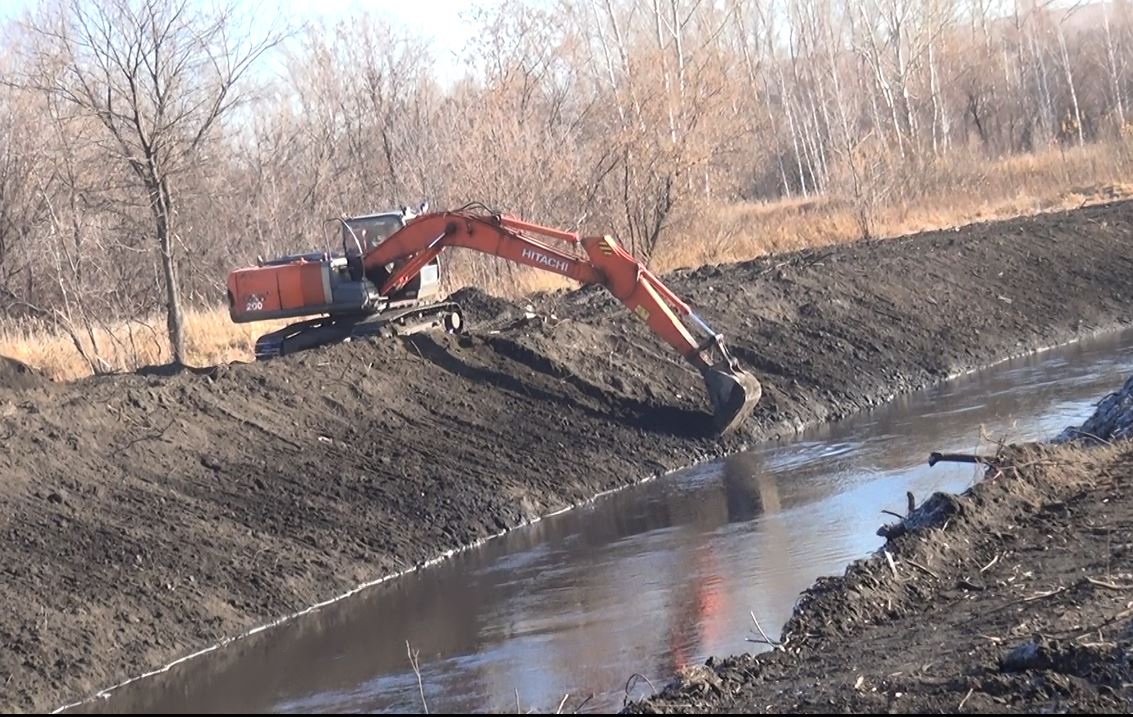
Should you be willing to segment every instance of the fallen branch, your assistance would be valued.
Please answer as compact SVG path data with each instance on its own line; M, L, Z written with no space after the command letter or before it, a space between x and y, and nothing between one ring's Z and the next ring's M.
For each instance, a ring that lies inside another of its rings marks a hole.
M958 713L964 706L964 705L974 692L974 688L970 688L966 695L960 702L957 708Z
M645 676L639 673L633 673L627 680L625 687L625 695L623 701L623 706L628 705L629 697L629 691L634 683L635 677L645 681L650 687L654 695L656 694L656 690L652 682Z
M569 692L564 695L557 709L555 714L561 714L562 709L566 702L569 697Z
M1092 633L1117 621L1133 615L1133 608L1128 608L1119 612L1113 616L1096 625L1081 631L1073 635L1071 639L1076 640Z
M992 608L987 612L996 612L1015 605L1027 603L1051 597L1066 591L1069 587L1062 587L1057 589L1040 593L1016 600L1007 603L998 607Z
M123 445L117 448L117 450L125 450L142 441L155 440L162 438L167 431L173 426L176 420L175 418L171 418L167 424L161 428L152 425L148 426L144 426L127 418L127 422L136 427L142 428L142 433L133 437Z
M1067 432L1087 437L1109 446L1115 445L1111 441L1089 432L1074 428L1067 428Z
M781 647L781 643L777 641L770 639L762 629L753 611L748 611L754 623L756 628L763 639L762 642L772 646L773 648L777 648ZM758 642L749 638L748 639L749 641Z
M905 559L905 562L922 571L934 578L940 579L939 575L929 568L918 563L910 559Z
M929 454L928 465L931 467L940 462L950 462L992 465L993 458L972 454L943 453L939 452L933 452Z
M1109 582L1092 578L1087 576L1085 579L1088 583L1101 587L1113 590L1121 591L1133 589L1133 585L1126 585Z
M1000 559L1001 555L997 553L994 557L989 563L982 567L981 567L979 571L981 574L985 572L995 565Z

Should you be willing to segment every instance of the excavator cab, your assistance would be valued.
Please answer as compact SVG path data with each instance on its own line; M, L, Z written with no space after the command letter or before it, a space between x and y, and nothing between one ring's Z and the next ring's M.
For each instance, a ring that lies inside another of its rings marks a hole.
M363 271L363 257L391 235L404 227L407 221L417 215L408 209L394 212L385 212L348 218L342 222L342 236L344 252L352 281L359 281L364 277L378 287L382 286L386 279L393 274L401 262L395 262L374 268L367 272ZM391 306L412 302L431 301L439 292L439 259L435 258L423 267L418 276L408 282L404 287L389 298Z

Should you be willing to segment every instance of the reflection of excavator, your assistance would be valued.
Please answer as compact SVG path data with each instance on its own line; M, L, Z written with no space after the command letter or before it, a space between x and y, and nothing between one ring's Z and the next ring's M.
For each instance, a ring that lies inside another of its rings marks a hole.
M760 383L731 357L720 338L648 269L627 253L609 236L581 237L575 233L540 226L507 216L468 207L456 211L419 214L388 213L343 220L344 257L321 253L288 256L232 272L228 278L228 297L232 321L243 322L305 316L320 316L262 336L256 344L256 358L269 358L343 340L387 333L404 333L434 327L458 334L464 324L459 305L448 302L434 302L438 287L438 255L447 247L464 247L565 276L584 284L601 284L699 370L705 381L719 432L727 432L743 421L761 397ZM684 317L702 338L698 341L678 316ZM551 239L564 244L563 248L551 245Z

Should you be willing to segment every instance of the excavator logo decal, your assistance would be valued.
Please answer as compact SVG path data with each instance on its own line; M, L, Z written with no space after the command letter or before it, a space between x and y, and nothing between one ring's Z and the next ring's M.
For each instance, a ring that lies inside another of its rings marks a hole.
M570 271L570 264L565 260L550 256L529 248L524 247L521 252L522 258L529 260L557 271L564 273Z

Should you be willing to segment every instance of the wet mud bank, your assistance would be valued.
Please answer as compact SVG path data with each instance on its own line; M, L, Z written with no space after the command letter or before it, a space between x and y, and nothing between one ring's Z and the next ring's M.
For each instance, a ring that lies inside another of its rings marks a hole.
M673 273L664 280L725 337L734 354L764 385L763 401L742 431L722 439L712 436L700 379L614 300L596 288L535 298L532 313L468 289L459 294L474 325L464 337L432 336L349 344L268 362L166 376L135 374L60 384L23 381L0 384L0 520L4 611L0 616L2 707L8 710L46 710L376 579L409 569L442 553L642 479L851 413L978 366L1129 323L1133 315L1133 204L1117 203L1083 210Z

